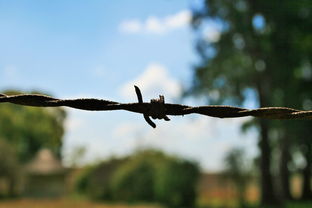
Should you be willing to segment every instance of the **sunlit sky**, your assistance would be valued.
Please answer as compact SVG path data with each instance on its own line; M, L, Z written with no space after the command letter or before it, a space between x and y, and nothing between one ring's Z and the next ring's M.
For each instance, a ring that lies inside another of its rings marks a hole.
M192 68L199 61L194 45L195 37L189 24L192 7L199 6L201 1L183 0L161 0L155 1L131 0L102 1L98 0L88 1L76 0L34 1L0 0L0 89L39 90L60 98L94 97L123 102L137 102L133 86L135 84L140 87L145 101L163 94L168 102L177 102L195 105L204 104L199 100L192 98L179 100L183 87L189 86L192 79ZM245 147L250 157L257 154L256 131L241 135L239 125L247 119L229 119L225 120L194 115L181 117L172 117L170 122L156 121L157 129L151 129L140 115L129 112L86 112L67 108L68 115L63 152L65 165L67 164L74 149L83 146L88 149L83 160L85 163L110 157L128 154L140 148L153 147L197 161L205 171L218 171L222 169L224 155L234 147ZM218 31L211 25L207 38L217 42Z

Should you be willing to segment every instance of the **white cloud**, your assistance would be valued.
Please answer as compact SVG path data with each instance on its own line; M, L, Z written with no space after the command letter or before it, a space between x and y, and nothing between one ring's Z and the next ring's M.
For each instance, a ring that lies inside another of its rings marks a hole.
M169 16L164 20L166 26L167 24L167 27L174 28L178 28L183 27L189 24L191 20L191 12L187 10L184 10L174 15Z
M220 38L221 34L221 32L219 28L212 25L208 27L207 27L204 32L204 37L207 42L218 42Z
M168 71L165 66L155 63L153 63L148 65L142 74L138 77L124 84L120 90L122 96L127 99L136 100L136 96L134 92L134 85L136 85L142 90L143 98L146 97L151 98L155 98L159 95L163 95L170 100L176 98L180 95L182 90L181 86L177 80L169 76ZM149 100L144 100L147 101Z
M204 39L208 42L213 42L211 43L218 42L220 40L222 29L222 25L214 21L209 21L207 22L206 22L203 28L202 33Z
M84 125L84 120L76 116L72 116L71 113L74 110L68 110L66 111L70 113L69 114L66 120L65 121L65 126L66 130L70 131L74 131L78 129L83 127L85 124Z
M144 25L144 28L146 32L160 34L165 32L166 28L166 24L159 19L159 18L152 16L148 18L147 19Z
M172 30L182 28L186 26L190 23L191 19L191 12L188 10L183 10L175 14L167 16L168 17L161 18L154 16L149 16L146 20L142 21L135 19L124 20L119 26L120 31L127 33L144 33L159 34L163 34Z
M142 25L140 21L136 19L131 19L133 20L128 20L121 23L119 27L120 27L121 31L123 31L129 33L136 33L141 31L142 29Z
M119 125L112 131L113 138L114 137L122 137L129 136L129 135L133 136L139 132L141 131L142 126L137 123L123 123Z

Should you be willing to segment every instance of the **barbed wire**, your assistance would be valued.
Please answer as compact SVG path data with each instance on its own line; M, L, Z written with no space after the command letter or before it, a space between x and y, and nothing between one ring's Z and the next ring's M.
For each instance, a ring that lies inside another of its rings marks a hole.
M305 111L284 107L264 107L256 109L249 109L237 107L221 105L211 105L194 107L185 105L165 103L165 98L161 94L158 99L152 99L149 103L143 102L143 98L140 89L136 86L134 86L138 101L137 103L121 103L107 100L90 98L86 99L59 99L43 95L33 94L26 94L12 95L0 94L0 103L10 103L27 106L42 107L59 107L64 106L82 110L95 111L101 111L124 110L142 114L147 123L154 128L156 128L156 124L149 118L158 119L162 119L169 121L169 115L177 116L191 114L197 114L221 118L231 118L251 116L270 119L303 119L312 120L312 111Z

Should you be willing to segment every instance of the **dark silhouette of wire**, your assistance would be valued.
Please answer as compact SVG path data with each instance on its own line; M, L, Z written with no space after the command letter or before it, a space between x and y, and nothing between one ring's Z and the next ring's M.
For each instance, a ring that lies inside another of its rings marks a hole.
M138 99L138 103L120 103L112 101L99 99L58 99L44 95L28 94L10 95L0 94L0 103L4 103L6 102L25 106L46 107L57 107L64 106L82 110L97 111L101 111L124 110L133 112L143 114L144 118L148 124L155 128L156 124L149 118L158 119L162 119L169 121L168 115L175 115L173 116L192 114L194 113L212 117L225 118L230 118L250 116L271 119L303 119L312 120L312 111L305 111L283 107L266 107L255 109L249 109L231 106L215 105L202 106L194 107L185 105L165 103L164 96L159 96L159 99L152 99L150 103L143 102L143 98L140 89L135 85L135 90Z

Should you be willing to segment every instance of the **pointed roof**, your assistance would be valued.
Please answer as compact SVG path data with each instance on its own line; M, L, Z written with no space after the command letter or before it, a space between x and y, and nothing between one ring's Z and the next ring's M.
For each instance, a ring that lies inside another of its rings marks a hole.
M45 174L45 175L61 173L65 172L65 168L63 167L61 163L53 154L50 149L41 149L36 155L34 159L26 166L26 170L28 173L39 174Z

